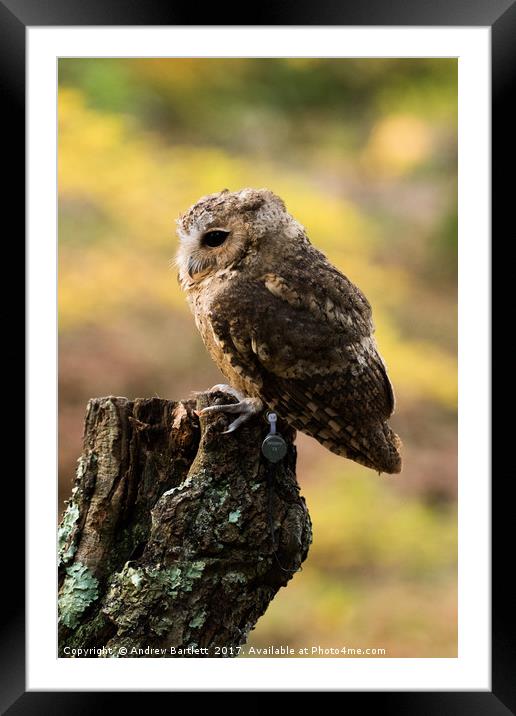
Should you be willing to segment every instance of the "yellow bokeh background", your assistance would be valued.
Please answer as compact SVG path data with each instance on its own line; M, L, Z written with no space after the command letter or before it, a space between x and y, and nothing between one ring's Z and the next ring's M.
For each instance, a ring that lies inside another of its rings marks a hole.
M59 202L60 496L67 499L80 449L84 408L89 397L108 394L184 398L221 380L198 336L170 263L176 249L175 218L202 195L225 188L268 187L283 198L289 210L306 228L313 243L364 291L372 305L378 343L395 387L398 405L392 424L404 441L404 471L395 478L381 476L329 453L311 439L298 435L298 476L314 524L314 541L305 567L276 598L249 638L252 645L382 647L390 657L456 656L456 414L457 392L456 312L456 62L452 60L83 60L65 59L59 64Z

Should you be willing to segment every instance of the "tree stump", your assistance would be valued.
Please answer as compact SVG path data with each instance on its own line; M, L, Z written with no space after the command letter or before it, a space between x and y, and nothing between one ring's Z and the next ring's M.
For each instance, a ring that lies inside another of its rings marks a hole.
M59 655L63 657L165 657L234 656L281 586L286 586L306 557L311 539L311 521L295 477L296 453L293 430L280 422L278 428L288 444L287 456L273 468L261 454L261 444L269 428L263 417L257 417L233 434L221 435L229 419L222 414L200 419L194 410L233 399L224 392L199 394L195 400L173 402L157 398L133 400L114 396L89 400L85 421L84 444L73 491L59 529Z

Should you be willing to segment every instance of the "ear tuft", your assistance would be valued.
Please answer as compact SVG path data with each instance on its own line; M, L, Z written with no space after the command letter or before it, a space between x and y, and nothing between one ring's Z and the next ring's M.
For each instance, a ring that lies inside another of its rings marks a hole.
M242 209L246 211L254 211L258 209L265 204L265 198L262 196L255 196L257 195L249 197L242 205Z

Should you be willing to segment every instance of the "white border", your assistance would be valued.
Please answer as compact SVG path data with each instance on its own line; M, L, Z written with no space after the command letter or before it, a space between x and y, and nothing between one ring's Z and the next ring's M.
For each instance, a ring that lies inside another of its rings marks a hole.
M29 358L28 469L27 690L185 690L250 689L449 690L490 690L490 564L489 393L488 389L490 189L490 28L282 28L205 28L77 27L73 28L28 28L28 274ZM54 578L55 550L55 498L57 425L56 378L56 57L64 56L218 56L222 47L226 56L438 56L459 57L459 544L459 657L455 659L173 659L56 659L56 598Z

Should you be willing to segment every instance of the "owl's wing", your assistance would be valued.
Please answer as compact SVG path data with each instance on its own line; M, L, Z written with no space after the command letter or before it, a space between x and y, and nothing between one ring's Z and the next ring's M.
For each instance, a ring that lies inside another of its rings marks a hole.
M263 277L264 286L273 299L264 296L264 302L267 307L267 320L256 324L254 341L259 362L278 379L294 381L289 386L291 392L304 389L305 396L313 389L317 395L324 395L325 407L334 406L340 415L351 417L354 412L358 420L388 418L394 410L394 395L384 364L377 351L374 339L370 305L360 290L335 268L324 261L311 270L310 279L293 273L288 280L274 274L268 274ZM356 394L360 401L350 400ZM301 380L303 385L298 385L296 380Z
M393 413L394 396L383 362L378 353L372 335L371 308L363 294L344 276L324 260L316 257L307 273L306 267L289 268L288 278L269 272L258 279L239 282L238 286L219 295L217 308L212 314L215 333L224 341L231 345L232 367L252 377L265 401L298 428L316 437L334 451L342 444L342 453L370 466L379 464L367 453L362 434L369 435ZM352 451L364 452L363 458L351 455Z

